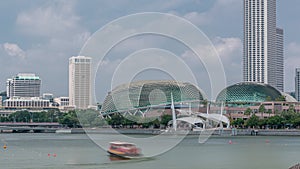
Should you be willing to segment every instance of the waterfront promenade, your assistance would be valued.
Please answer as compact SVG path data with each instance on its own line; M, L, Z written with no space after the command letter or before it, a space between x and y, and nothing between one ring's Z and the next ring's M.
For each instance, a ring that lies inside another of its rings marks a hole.
M278 136L300 136L300 130L298 129L263 129L265 130L259 129L238 129L234 130L230 129L216 129L213 133L213 135L226 136ZM85 133L89 133L110 134L114 134L118 133L123 134L141 134L156 135L161 134L166 130L156 129L116 129L114 130L105 128L85 129L79 128L76 128L72 129L63 129L68 133L76 134ZM188 135L200 135L202 131L189 131Z

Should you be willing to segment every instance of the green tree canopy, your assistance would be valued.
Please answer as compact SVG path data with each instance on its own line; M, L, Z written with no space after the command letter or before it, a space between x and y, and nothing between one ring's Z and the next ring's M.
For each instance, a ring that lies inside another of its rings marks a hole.
M246 121L246 126L250 127L254 127L258 126L259 122L259 118L254 114Z
M249 107L245 110L244 115L249 115L253 112L252 111Z

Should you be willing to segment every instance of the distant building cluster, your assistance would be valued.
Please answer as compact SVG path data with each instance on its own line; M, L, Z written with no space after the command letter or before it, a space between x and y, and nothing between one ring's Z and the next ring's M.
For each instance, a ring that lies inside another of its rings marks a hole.
M35 111L45 110L54 108L58 108L62 111L66 111L72 109L81 109L94 108L91 104L91 58L83 56L74 56L69 59L69 97L65 96L61 97L55 97L50 93L45 93L41 95L41 87L42 81L38 75L31 73L20 73L15 76L6 80L6 94L0 96L0 116L8 116L12 112L25 109Z

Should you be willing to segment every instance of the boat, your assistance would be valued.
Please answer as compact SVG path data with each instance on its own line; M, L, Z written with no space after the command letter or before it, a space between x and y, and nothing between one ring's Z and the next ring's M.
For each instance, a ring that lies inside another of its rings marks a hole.
M142 157L141 151L140 150L135 144L126 142L114 141L116 142L110 142L110 145L108 150L107 151L111 156L115 156L127 159L131 159L138 158Z

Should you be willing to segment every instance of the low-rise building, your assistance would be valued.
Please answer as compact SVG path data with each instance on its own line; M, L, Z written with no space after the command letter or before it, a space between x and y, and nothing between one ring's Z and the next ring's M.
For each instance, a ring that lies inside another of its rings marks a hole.
M6 99L4 102L4 108L7 109L42 109L49 108L50 106L50 102L49 100L45 100L38 97L11 97L13 98Z
M54 98L53 100L54 104L56 104L60 110L63 110L67 107L69 107L69 97L57 97L59 98Z

